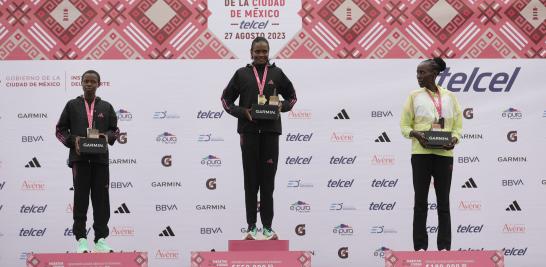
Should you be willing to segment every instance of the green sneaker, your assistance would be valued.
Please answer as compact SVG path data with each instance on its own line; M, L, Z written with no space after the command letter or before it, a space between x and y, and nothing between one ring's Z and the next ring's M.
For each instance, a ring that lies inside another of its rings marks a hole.
M272 228L264 227L263 230L263 236L265 240L278 240L278 236Z
M87 253L89 252L87 239L85 238L81 238L77 241L78 243L77 250L77 253Z
M255 225L249 225L245 234L243 237L243 240L256 240L257 238L257 229Z
M113 252L112 248L108 245L107 246L105 239L103 238L101 238L95 243L94 252L101 253L108 253Z

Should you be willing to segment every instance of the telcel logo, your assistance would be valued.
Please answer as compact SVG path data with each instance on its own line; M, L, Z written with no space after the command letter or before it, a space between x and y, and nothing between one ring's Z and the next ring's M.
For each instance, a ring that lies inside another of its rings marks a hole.
M295 134L288 133L286 137L286 141L297 142L310 142L313 135L313 133L307 134L303 134L299 133Z
M457 229L457 233L480 233L482 230L484 226L484 224L480 225L472 225L468 224L470 225L459 225Z
M217 112L209 110L210 111L198 111L197 118L200 119L220 119L224 113L224 111Z
M445 87L452 92L468 92L471 87L474 92L484 92L488 90L492 92L509 92L521 69L521 67L516 67L511 74L504 72L495 73L489 72L482 72L479 67L475 67L469 77L465 72L451 73L449 68L442 72L438 76L439 79L438 84L444 87L444 81L450 78Z
M398 180L398 179L391 180L385 179L374 179L371 184L371 187L377 187L377 188L381 187L392 188L396 187Z
M21 213L45 213L47 206L47 204L43 206L37 206L33 205L29 206L23 204L21 207L20 212Z
M379 210L383 211L388 210L394 210L396 203L397 202L391 203L387 203L381 202L379 203L371 202L369 208L369 210Z
M340 179L336 180L330 179L327 184L327 187L345 188L349 188L352 187L354 180L355 179L347 180Z
M334 165L351 165L355 163L357 156L351 157L347 157L343 156L339 157L332 156L330 160L329 164Z
M286 158L285 164L290 165L306 165L310 164L313 157L314 156L306 157L302 157L298 156L294 158L289 156Z
M28 229L21 228L19 235L19 236L26 237L32 236L33 237L37 237L44 236L46 232L47 228L40 229L36 229L32 228Z

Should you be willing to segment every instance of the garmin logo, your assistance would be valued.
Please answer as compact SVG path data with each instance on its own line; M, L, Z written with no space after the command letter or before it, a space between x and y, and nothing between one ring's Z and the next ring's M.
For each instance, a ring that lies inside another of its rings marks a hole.
M82 143L83 148L84 147L95 148L103 148L105 147L104 144L98 143ZM135 162L136 164L136 161Z
M17 117L20 119L46 119L48 118L48 114L46 113L18 113Z
M156 188L156 187L160 187L164 188L171 187L177 188L182 187L182 186L180 181L171 181L167 182L165 181L161 181L159 182L151 182L151 187Z
M429 136L428 139L430 141L450 141L450 138L443 136Z
M483 139L483 134L479 133L475 133L471 134L462 134L461 137L462 140L472 140Z
M218 204L210 205L212 204L209 204L205 205L197 205L195 206L196 210L226 210L226 205L222 204Z
M500 156L502 157L498 157L498 162L504 163L505 162L527 162L527 158L524 156L514 157L510 156L504 157Z
M276 113L276 111L272 110L264 110L256 109L255 112L256 114L260 114L275 115Z
M439 79L438 84L453 92L469 92L471 88L476 92L485 92L488 90L491 92L509 92L511 89L522 67L516 67L511 74L504 72L495 73L489 72L482 72L479 67L475 67L469 77L466 73L462 72L451 73L449 66L446 70L438 74ZM447 81L447 85L443 86L445 81Z
M137 160L132 158L127 158L125 159L111 159L109 160L109 164L137 164Z

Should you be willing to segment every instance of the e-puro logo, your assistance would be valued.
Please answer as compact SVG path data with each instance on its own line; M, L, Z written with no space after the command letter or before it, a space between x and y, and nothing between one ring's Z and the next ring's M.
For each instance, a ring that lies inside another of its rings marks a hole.
M161 143L168 144L175 144L177 143L177 139L176 135L173 134L168 132L164 132L156 137L156 141Z
M209 178L208 180L207 178L206 184L206 188L210 190L215 190L217 188L216 179L217 178Z
M166 155L164 156L163 156L161 160L161 164L165 167L169 167L172 166L172 156L170 155Z
M517 142L518 140L518 136L517 131L513 130L515 131L509 131L507 134L507 140L510 142Z
M132 114L132 113L127 110L123 109L121 109L117 111L116 114L119 121L131 121L133 119Z

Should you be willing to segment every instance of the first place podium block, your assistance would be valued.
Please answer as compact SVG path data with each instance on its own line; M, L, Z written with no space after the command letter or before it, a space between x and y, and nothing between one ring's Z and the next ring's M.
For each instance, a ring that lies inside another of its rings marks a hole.
M504 267L504 254L500 251L439 251L430 252L424 251L420 252L408 251L395 251L387 250L385 256L385 267L400 267L404 266L421 267L433 267L440 266L445 267L449 266L458 267Z
M71 266L86 267L109 267L113 266L134 267L148 267L148 258L146 252L132 252L130 253L39 253L33 254L35 253L28 254L26 262L26 267L67 267Z
M228 240L228 246L229 250L221 252L191 252L191 267L209 267L240 266L244 267L248 266L253 267L311 267L311 253L304 251L289 251L289 245L288 240Z

